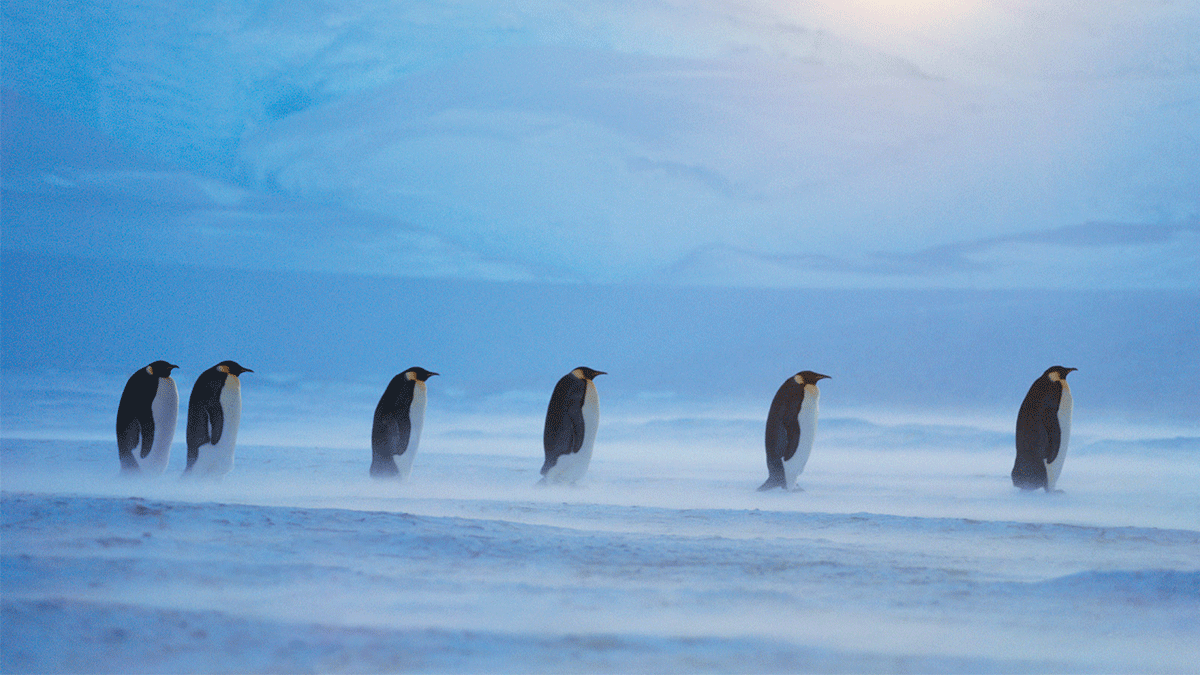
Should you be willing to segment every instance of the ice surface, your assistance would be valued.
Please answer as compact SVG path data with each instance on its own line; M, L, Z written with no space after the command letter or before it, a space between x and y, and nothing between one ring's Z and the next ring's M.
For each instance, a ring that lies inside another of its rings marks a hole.
M1007 481L1011 451L941 450L916 444L889 452L856 448L845 430L818 444L799 493L755 493L766 470L760 453L737 426L684 450L668 443L673 433L607 446L602 429L592 470L579 488L538 488L536 434L510 453L491 453L485 440L440 432L432 419L409 483L375 482L368 478L369 449L242 445L236 470L216 485L177 481L182 447L168 476L156 481L120 480L112 442L3 440L4 672L106 670L114 672L344 671L409 670L849 672L1180 671L1190 668L1198 654L1200 461L1192 454L1076 450L1066 463L1061 494L1019 494ZM441 418L447 429L470 421ZM66 630L75 638L51 642Z

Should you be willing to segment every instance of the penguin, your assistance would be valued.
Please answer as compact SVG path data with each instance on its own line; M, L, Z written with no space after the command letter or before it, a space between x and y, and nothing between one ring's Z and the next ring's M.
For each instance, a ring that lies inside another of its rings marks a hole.
M1015 435L1016 457L1011 474L1013 485L1023 490L1033 490L1044 488L1046 492L1054 492L1057 480L1061 472L1069 440L1073 406L1073 398L1065 377L1077 368L1054 366L1045 371L1031 386L1018 412Z
M815 384L822 379L829 379L829 376L809 371L801 371L785 381L776 392L768 413L765 431L765 448L769 477L757 490L764 491L776 488L795 491L797 478L803 471L812 450L818 417L819 388Z
M188 453L184 476L197 476L219 478L231 470L241 411L240 382L239 375L253 371L234 362L226 360L201 373L194 384L189 401L186 434Z
M598 395L593 381L596 376L607 374L587 367L578 367L562 377L556 384L548 405L543 437L545 454L545 461L541 469L542 480L538 483L574 484L586 474L590 461L599 420Z
M392 378L381 397L375 410L371 437L372 447L372 462L369 475L376 478L396 478L402 480L408 477L419 443L426 405L426 380L439 374L419 367L412 367Z
M127 381L118 406L116 428L121 473L131 475L141 473L159 476L164 472L168 462L178 417L178 393L175 381L170 376L171 371L179 366L160 360L152 363L132 374ZM140 442L140 452L134 454Z

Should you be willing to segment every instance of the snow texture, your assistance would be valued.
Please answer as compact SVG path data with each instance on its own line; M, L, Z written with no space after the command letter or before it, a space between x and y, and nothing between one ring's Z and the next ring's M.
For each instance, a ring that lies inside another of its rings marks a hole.
M237 471L218 484L118 479L111 443L4 440L3 451L4 672L335 672L416 671L1016 672L1187 671L1200 655L1196 617L1200 604L1200 532L1196 527L1200 466L1192 452L1126 456L1080 450L1065 469L1063 494L1020 494L1008 484L1002 452L864 451L827 442L815 452L801 493L754 493L765 470L755 452L704 452L701 460L600 449L587 481L578 488L536 488L538 456L443 451L437 440L418 457L409 483L375 482L365 475L370 452L302 447L243 446ZM709 437L715 447L732 439Z

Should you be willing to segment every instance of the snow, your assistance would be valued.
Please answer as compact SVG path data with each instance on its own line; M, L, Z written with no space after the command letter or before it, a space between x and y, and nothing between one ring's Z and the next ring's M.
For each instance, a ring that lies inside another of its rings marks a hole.
M757 452L719 452L732 437L713 436L691 464L688 453L624 447L598 452L586 482L578 488L539 488L534 443L522 455L459 451L431 425L409 483L380 483L367 478L368 450L242 445L236 470L220 483L120 480L110 442L3 440L5 672L102 670L118 672L374 671L378 670L641 671L1182 671L1194 665L1200 597L1199 465L1193 448L1154 455L1074 451L1064 474L1063 494L1019 494L1007 482L1005 452L907 449L885 454L821 441L801 482L805 492L760 494L753 491L765 471ZM79 638L49 646L46 638L76 629Z

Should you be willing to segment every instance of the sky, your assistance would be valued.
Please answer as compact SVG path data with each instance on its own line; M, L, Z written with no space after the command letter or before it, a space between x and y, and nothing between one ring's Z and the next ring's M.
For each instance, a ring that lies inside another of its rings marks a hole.
M1195 420L1200 272L1200 11L1191 3L1086 3L1050 8L1027 2L785 4L712 0L703 2L216 3L4 3L2 94L3 360L5 392L68 401L97 381L118 383L154 359L179 363L181 383L225 358L245 364L284 399L305 379L345 383L369 407L392 375L414 364L442 373L443 400L538 408L558 377L580 364L611 372L602 389L618 403L740 400L759 408L785 378L805 368L830 375L829 412L988 408L1008 416L1034 378L1052 364L1076 367L1079 407L1100 420ZM24 424L47 411L8 408Z
M53 248L55 217L35 218L20 200L85 202L120 214L157 209L152 237L212 244L178 251L183 264L213 264L209 250L254 248L254 255L228 254L222 265L333 270L390 276L765 287L924 288L1197 289L1200 281L1200 11L1190 2L1087 2L1047 8L1036 2L748 2L543 2L320 3L228 2L202 8L183 3L4 4L6 247L30 250ZM44 139L59 151L20 145L52 119L73 132ZM64 142L105 152L62 154ZM92 252L147 258L137 251L102 248Z

